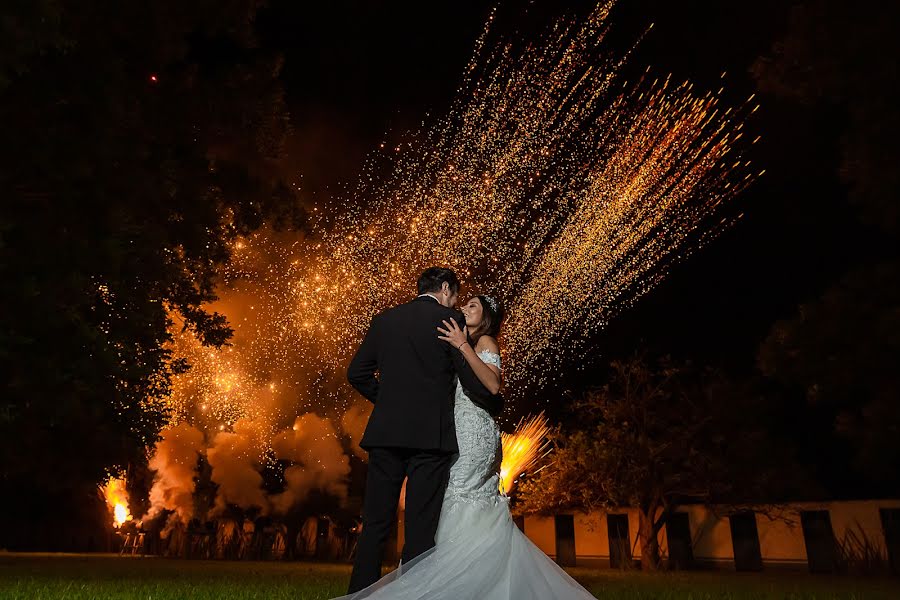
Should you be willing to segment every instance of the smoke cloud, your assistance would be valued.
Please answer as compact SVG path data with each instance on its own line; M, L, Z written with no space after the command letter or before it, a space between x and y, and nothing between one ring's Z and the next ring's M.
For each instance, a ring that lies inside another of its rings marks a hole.
M277 458L295 463L285 470L285 491L272 497L272 504L275 512L284 513L307 496L315 488L344 500L347 495L346 479L350 472L349 459L342 449L337 432L331 421L312 413L308 413L297 418L292 428L287 429L276 435L272 442L272 447Z
M185 422L165 429L161 432L162 438L157 445L149 463L150 468L156 472L150 494L151 507L145 518L153 518L164 510L175 511L173 516L185 524L190 520L194 513L193 494L195 485L194 478L196 472L199 453L204 449L204 437L201 431Z
M264 514L268 511L268 503L262 487L263 479L257 468L260 459L257 429L250 420L240 419L233 425L233 432L222 432L217 434L207 452L207 459L212 469L211 480L219 486L212 515L221 514L229 503L245 509L255 507L260 508Z

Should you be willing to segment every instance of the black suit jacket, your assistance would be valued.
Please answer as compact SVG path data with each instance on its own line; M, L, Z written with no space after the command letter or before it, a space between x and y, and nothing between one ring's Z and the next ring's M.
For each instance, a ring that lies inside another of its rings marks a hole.
M438 337L437 327L445 320L455 319L461 328L466 325L461 313L443 306L430 296L420 296L411 302L389 309L375 316L361 345L348 367L348 382L375 406L360 444L365 449L376 447L395 447L458 452L453 415L453 401L456 374L471 400L495 415L501 411L503 401L500 395L492 395L478 379L460 352Z

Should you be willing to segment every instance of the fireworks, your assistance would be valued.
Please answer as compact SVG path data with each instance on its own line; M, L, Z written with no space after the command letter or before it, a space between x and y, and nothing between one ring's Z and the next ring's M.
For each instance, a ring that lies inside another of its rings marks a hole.
M368 162L354 192L315 208L312 233L302 236L261 231L234 246L234 261L224 278L215 309L227 315L236 332L233 345L221 352L202 347L186 333L179 336L176 350L195 366L177 380L172 400L176 420L188 419L210 430L229 430L240 418L256 422L264 439L303 411L314 411L337 420L355 398L344 382L344 369L374 313L414 296L414 281L422 269L439 263L459 272L468 293L488 293L503 300L509 317L502 336L507 397L539 388L583 347L583 340L664 278L670 265L713 237L730 222L721 209L753 179L748 163L733 155L752 102L735 109L721 107L719 93L696 93L691 85L646 75L635 81L625 81L624 60L613 57L606 46L610 2L599 5L582 23L557 23L542 41L518 50L484 30L450 113L397 145L383 145Z
M535 416L521 419L517 425L514 432L510 434L502 433L502 461L500 473L500 490L506 493L510 492L518 477L527 470L533 467L550 452L550 443L547 437L551 429L545 415L541 413Z
M124 479L111 477L104 486L102 486L101 491L113 516L113 523L116 528L120 527L126 522L133 519L128 507L128 496Z

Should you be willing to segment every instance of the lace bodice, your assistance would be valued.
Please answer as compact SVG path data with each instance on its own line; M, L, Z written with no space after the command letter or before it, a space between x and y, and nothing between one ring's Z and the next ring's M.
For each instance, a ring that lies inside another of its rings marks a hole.
M462 501L495 505L504 497L499 494L499 473L502 460L501 441L499 428L489 413L472 402L466 394L462 387L458 385L455 393L454 417L459 454L451 468L449 481L444 500L445 504ZM477 354L485 363L501 367L500 356L489 351L482 351Z

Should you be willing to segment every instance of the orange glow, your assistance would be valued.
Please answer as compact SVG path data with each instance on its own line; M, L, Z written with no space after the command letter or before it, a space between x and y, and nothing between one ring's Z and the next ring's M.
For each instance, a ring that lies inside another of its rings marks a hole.
M549 443L546 438L550 430L549 423L543 412L535 416L520 420L514 432L510 434L502 433L502 453L503 457L500 472L500 491L507 493L511 490L520 475L537 464L539 460L546 456L550 452Z
M120 527L126 522L132 520L132 516L129 511L128 506L128 497L125 485L125 480L118 478L110 478L106 484L101 488L105 499L109 508L113 515L113 523L116 528Z

